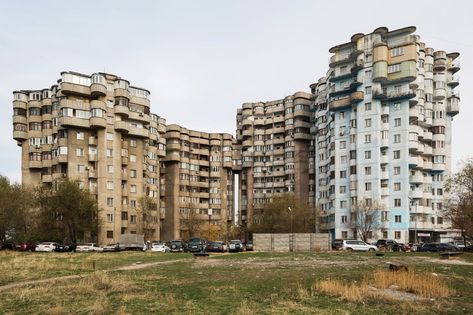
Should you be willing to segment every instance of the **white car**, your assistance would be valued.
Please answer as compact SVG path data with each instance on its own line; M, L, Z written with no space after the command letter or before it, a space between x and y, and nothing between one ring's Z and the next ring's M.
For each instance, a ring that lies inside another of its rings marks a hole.
M53 252L56 247L60 245L59 244L54 242L44 242L37 245L36 244L35 251L38 252Z
M160 252L164 253L166 252L170 252L170 248L164 244L158 243L153 243L151 246L150 251L153 252Z
M376 246L368 244L363 241L359 240L343 240L342 247L343 250L352 251L377 251L378 249Z
M76 250L76 252L102 252L103 250L103 248L99 246L95 243L85 243L83 244L77 245Z

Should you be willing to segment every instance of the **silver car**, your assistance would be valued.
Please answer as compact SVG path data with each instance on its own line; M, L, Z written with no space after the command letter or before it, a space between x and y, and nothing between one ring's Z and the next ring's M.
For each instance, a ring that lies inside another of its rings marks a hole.
M376 246L368 244L363 241L359 240L343 240L342 247L343 250L352 251L377 251L378 249Z

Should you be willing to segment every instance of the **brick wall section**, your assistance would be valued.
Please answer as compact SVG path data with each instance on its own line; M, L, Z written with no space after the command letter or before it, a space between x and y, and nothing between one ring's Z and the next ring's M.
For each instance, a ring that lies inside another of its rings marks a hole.
M272 234L258 233L253 234L254 248L255 251L265 251L286 252L290 252L291 240L291 234L289 233ZM331 243L330 234L326 233L294 233L294 238L293 245L294 251L313 251L318 250L327 251L331 249Z

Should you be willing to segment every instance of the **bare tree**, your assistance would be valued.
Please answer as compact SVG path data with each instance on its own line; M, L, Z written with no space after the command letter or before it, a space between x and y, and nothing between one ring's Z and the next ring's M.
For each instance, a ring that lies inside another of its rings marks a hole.
M199 212L199 208L197 204L187 203L183 209L180 213L180 222L181 238L188 239L193 236L197 236L201 234L203 225L205 221L201 219Z
M466 246L466 238L473 238L473 159L469 159L464 164L462 169L457 173L448 178L445 186L446 190L450 195L444 208L443 209L443 213L447 219L451 222L453 228L459 230Z
M368 238L370 238L373 232L380 229L381 225L380 215L382 210L384 209L384 205L378 201L374 201L370 199L361 199L354 204L351 209L352 216L351 217L351 227L356 230L357 235L364 241L367 242Z
M156 230L159 229L159 225L158 204L156 200L148 196L143 196L138 200L139 206L137 209L137 213L139 214L139 226L143 235L145 240L149 240L156 237Z

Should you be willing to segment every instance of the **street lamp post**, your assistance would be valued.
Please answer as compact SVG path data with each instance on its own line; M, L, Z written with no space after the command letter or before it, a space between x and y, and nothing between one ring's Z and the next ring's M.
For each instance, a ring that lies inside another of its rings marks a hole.
M291 207L288 207L288 209L290 213L290 250L292 253L293 249L294 242L293 225L293 212Z
M408 197L411 203L411 205L413 205L415 206L414 221L415 225L414 230L415 235L414 236L414 243L417 244L417 222L418 218L417 213L417 201L412 199L411 197Z

